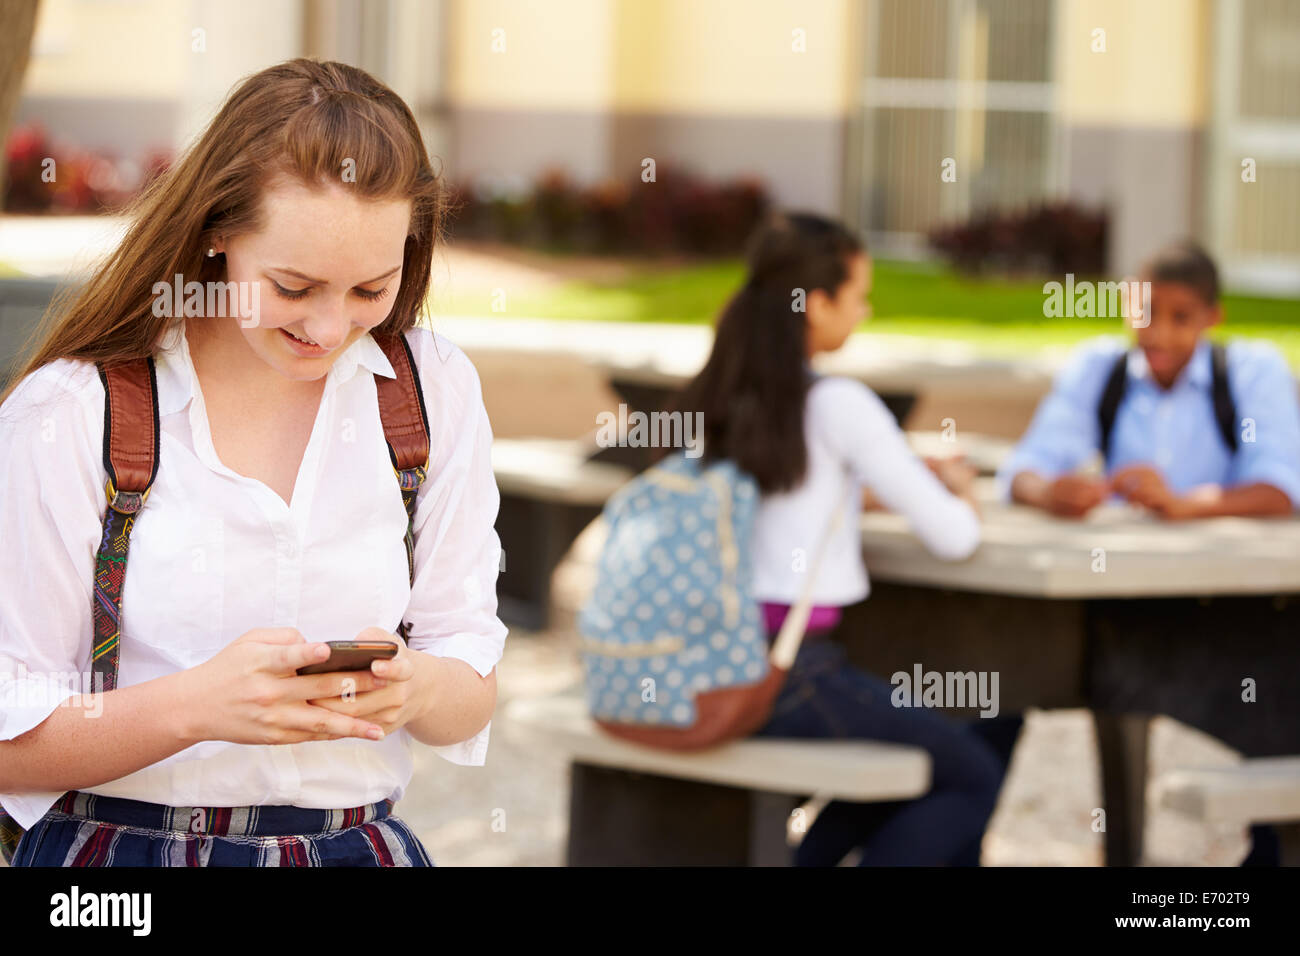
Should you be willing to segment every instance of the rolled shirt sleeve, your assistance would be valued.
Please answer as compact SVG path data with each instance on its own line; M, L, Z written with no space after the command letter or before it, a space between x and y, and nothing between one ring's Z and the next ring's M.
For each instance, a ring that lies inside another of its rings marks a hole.
M93 364L61 360L42 367L22 381L0 410L0 525L4 530L4 545L0 552L0 740L12 740L40 724L69 697L93 690L89 676L93 628L91 610L94 558L105 500L101 483L103 395Z
M1229 381L1237 411L1238 449L1233 461L1230 485L1264 483L1277 487L1290 497L1293 510L1300 510L1300 398L1297 393L1297 385L1283 356L1267 343L1239 341L1232 344L1231 350L1241 355L1241 359L1230 363Z
M1056 377L1050 392L1038 406L1029 427L1015 448L998 470L996 478L997 493L1004 500L1009 499L1011 482L1021 472L1033 472L1049 480L1074 471L1086 463L1098 450L1100 440L1097 410L1107 377L1125 347L1122 340L1106 338L1081 347Z
M835 377L824 382L813 394L828 407L816 419L829 423L822 437L862 484L868 487L886 508L905 517L914 533L931 552L944 560L962 560L977 549L980 537L979 519L968 504L952 494L912 450L893 416L878 396L862 383L852 379Z
M431 655L461 659L486 678L502 658L507 630L497 615L496 585L501 557L500 541L494 527L500 501L491 462L492 433L475 367L459 348L421 328L411 332L411 343L421 374L431 432L431 456L428 476L420 489L415 518L415 578L405 620L410 624L410 647ZM458 744L431 748L450 762L469 765L484 765L491 722L476 735Z

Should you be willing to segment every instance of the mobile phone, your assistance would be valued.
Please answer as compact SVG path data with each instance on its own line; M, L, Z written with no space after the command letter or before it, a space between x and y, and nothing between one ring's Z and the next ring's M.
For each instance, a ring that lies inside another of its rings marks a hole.
M384 641L329 641L330 655L326 660L299 668L296 673L300 675L345 671L356 671L369 670L371 662L375 660L386 660L394 658L398 651L397 643Z

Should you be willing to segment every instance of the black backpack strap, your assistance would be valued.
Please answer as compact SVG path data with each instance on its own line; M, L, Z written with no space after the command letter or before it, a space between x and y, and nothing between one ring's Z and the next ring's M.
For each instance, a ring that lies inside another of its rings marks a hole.
M375 374L380 414L391 458L408 516L408 522L405 540L410 580L414 584L414 518L419 488L426 478L430 451L430 431L416 364L404 334L372 336L384 351L397 376L394 380ZM404 641L408 641L409 625L403 620L396 631Z
M1226 349L1221 343L1212 343L1211 348L1212 388L1213 406L1218 427L1225 444L1231 453L1235 454L1238 448L1237 417L1236 407L1231 394L1228 377Z
M1097 409L1097 417L1099 429L1099 448L1105 461L1110 460L1110 441L1118 410L1126 390L1127 376L1128 352L1124 351L1115 362L1107 379Z

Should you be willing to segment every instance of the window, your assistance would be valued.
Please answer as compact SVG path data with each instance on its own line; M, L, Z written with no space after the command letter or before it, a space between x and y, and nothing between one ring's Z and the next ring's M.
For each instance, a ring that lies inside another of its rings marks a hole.
M1262 291L1293 292L1300 290L1300 180L1300 5L1290 0L1219 0L1216 11L1215 38L1214 110L1208 171L1211 222L1207 238L1220 258L1229 283Z
M1053 113L1052 52L1053 0L871 0L865 23L867 46L862 91L861 141L850 173L858 178L858 220L876 246L899 255L924 249L924 234L936 224L965 218L984 209L1022 206L1043 198L1055 187L1055 119ZM955 182L941 181L943 159L955 159Z

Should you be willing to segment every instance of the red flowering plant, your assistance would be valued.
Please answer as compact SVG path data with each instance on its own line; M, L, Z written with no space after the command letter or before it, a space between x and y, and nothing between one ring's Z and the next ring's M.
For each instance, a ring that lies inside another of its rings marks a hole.
M149 151L141 162L116 158L106 153L72 147L52 140L40 123L15 128L6 144L7 171L3 207L9 213L98 213L119 209L170 164L170 153L159 149Z

